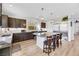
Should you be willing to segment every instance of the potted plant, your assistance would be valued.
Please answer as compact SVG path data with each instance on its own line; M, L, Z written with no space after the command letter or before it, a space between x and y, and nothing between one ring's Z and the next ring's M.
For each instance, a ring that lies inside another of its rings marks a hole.
M63 17L62 21L68 21L68 16L64 16L66 17Z

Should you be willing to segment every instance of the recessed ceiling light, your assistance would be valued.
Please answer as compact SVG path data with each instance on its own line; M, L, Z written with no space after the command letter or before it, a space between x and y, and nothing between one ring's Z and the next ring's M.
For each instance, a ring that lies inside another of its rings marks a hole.
M41 19L44 20L43 16Z

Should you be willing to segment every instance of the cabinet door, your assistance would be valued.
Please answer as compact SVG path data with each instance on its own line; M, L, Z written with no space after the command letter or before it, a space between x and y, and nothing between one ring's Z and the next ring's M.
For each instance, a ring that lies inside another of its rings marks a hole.
M0 26L2 26L2 17L0 15Z
M42 22L41 23L41 28L46 28L46 23Z
M21 35L22 34L17 33L19 34L13 34L13 41L12 42L14 43L22 41L23 39Z
M8 26L12 28L26 28L26 20L15 18L13 18L9 17L8 20Z
M15 28L15 19L13 18L8 18L8 27L13 28Z
M19 23L21 23L19 19L15 19L15 27L17 28L21 28L21 24Z
M2 10L2 4L0 2L0 27L2 24L2 16L1 18Z
M21 20L21 28L26 28L26 20Z
M8 27L8 16L6 15L2 15L2 27L4 28Z

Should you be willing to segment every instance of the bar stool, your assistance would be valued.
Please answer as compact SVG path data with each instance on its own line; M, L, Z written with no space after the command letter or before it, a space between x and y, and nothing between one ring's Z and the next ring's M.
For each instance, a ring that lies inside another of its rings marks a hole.
M56 47L56 43L57 37L58 36L54 35L52 37L52 44L53 42L52 48L53 46L53 51L55 51Z
M47 53L49 55L51 52L51 46L52 40L52 36L47 36L47 40L44 41L43 50L43 52Z
M60 34L57 34L56 46L58 49L59 46Z
M59 42L61 46L62 44L62 39L61 41L62 37L62 33L60 33L60 39Z
M57 39L56 46L58 47L62 45L62 40L61 42L62 37L62 33L58 34L57 35Z

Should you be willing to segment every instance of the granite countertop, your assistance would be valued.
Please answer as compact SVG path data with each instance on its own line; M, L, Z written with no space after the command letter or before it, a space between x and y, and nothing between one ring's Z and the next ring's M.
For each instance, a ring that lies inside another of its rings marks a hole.
M33 32L38 33L46 32L48 31L35 31Z
M5 34L0 37L2 37L11 36L11 34Z

